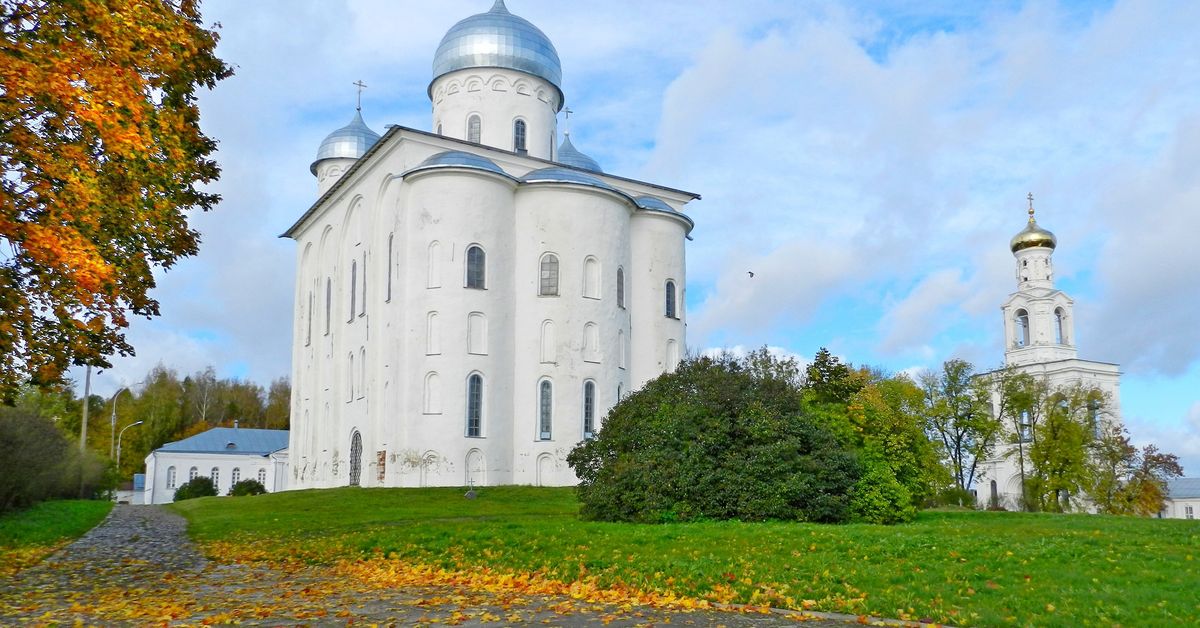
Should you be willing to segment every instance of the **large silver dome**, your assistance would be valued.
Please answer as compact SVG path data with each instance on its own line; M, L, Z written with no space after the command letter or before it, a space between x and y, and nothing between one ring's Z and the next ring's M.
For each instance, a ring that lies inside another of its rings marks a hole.
M444 36L434 57L432 83L445 74L465 68L484 67L506 68L526 73L546 80L559 90L561 108L561 64L555 48L547 36L538 28L526 20L510 13L502 0L497 0L488 12L468 17L455 24Z
M558 150L557 159L559 163L594 172L602 173L603 171L599 164L595 160L579 151L571 143L569 134L564 134L564 139Z
M376 133L366 126L361 116L361 112L357 111L354 117L349 124L330 133L321 143L316 158L310 167L310 171L315 175L318 163L326 159L337 158L359 159L380 139L380 135Z
M404 173L405 176L414 172L432 169L453 168L482 170L510 177L503 169L494 162L484 157L461 151L445 151L433 155L423 161L415 167Z

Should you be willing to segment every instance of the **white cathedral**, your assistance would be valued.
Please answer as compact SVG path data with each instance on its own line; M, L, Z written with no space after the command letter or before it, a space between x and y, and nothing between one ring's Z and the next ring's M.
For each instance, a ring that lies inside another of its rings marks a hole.
M1091 420L1120 426L1120 373L1118 364L1079 359L1077 353L1074 320L1073 300L1055 287L1052 256L1058 242L1053 233L1039 226L1034 217L1033 198L1030 194L1027 225L1009 241L1015 260L1017 289L1002 306L1005 344L1005 366L1033 376L1045 382L1052 389L1060 389L1079 384L1100 392L1104 398L1104 412L1098 405ZM977 499L982 508L994 503L1009 509L1020 509L1022 497L1022 482L1015 450L1029 441L1031 436L1024 428L1021 434L1007 433L993 458L982 464ZM998 405L999 392L993 391L993 407Z
M497 0L491 10L459 21L445 35L436 51L428 94L432 102L432 132L390 125L382 137L366 126L360 113L324 140L310 169L317 179L319 198L284 235L297 241L290 447L291 488L344 486L573 485L578 481L564 459L573 447L599 430L601 420L621 396L677 365L685 342L685 241L694 224L681 210L697 194L605 173L597 162L575 149L566 133L559 145L557 116L564 108L559 57L548 37Z

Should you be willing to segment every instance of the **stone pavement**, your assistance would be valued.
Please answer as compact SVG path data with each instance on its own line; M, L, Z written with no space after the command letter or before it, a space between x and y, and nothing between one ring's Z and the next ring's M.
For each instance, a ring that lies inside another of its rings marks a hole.
M681 611L591 604L567 598L521 597L514 594L456 590L445 587L381 588L342 577L326 566L302 566L285 571L262 565L233 564L205 560L186 536L186 520L162 507L118 505L103 523L56 554L0 584L0 625L51 625L80 623L90 625L190 625L213 624L345 626L356 623L405 626L445 624L458 625L643 626L669 624L708 626L769 626L798 624L824 628L845 627L851 623L842 619L718 611Z

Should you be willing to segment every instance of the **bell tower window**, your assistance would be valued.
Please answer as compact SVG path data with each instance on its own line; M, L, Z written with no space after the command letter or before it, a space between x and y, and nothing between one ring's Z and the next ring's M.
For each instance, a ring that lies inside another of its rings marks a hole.
M1025 347L1029 345L1030 339L1029 318L1028 313L1022 309L1016 312L1014 321L1015 323L1015 335L1014 342L1017 347Z
M1067 336L1065 332L1065 313L1061 307L1055 310L1055 328L1056 344L1066 344L1066 340Z

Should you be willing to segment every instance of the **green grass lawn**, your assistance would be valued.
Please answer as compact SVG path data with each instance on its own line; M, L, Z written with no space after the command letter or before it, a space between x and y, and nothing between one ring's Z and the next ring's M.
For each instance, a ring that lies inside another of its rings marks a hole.
M654 525L578 522L573 489L500 487L481 489L478 500L464 500L461 489L344 489L288 492L254 497L194 499L174 506L191 521L190 531L198 541L227 541L265 551L272 556L322 562L370 557L381 552L407 561L458 569L485 566L516 572L538 572L567 582L587 576L644 590L776 606L932 620L963 625L1196 625L1200 620L1200 522L1095 516L972 512L923 512L914 523L896 526L718 522Z
M35 563L64 543L80 536L102 521L112 508L114 503L104 500L63 500L42 502L28 509L0 515L0 574L6 574Z

